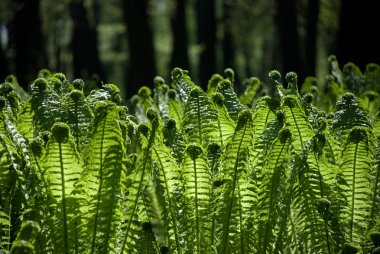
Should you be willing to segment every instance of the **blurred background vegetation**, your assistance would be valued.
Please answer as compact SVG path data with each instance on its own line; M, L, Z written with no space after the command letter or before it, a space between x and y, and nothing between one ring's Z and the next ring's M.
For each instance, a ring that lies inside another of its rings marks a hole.
M294 71L298 72L300 85L307 76L315 76L322 80L328 71L327 57L331 54L335 54L341 64L353 61L363 72L367 63L380 61L379 20L377 1L332 0L60 0L0 0L0 80L3 81L8 74L16 75L21 86L27 90L29 83L36 78L38 71L43 68L47 68L53 72L63 72L70 80L80 77L87 81L101 80L106 83L115 83L120 87L125 98L131 97L143 85L152 87L154 76L159 75L170 83L170 73L173 67L188 69L195 83L205 88L210 77L215 73L222 73L225 68L230 67L236 71L236 87L238 91L243 80L252 76L259 77L265 84L269 70L277 69L283 72Z

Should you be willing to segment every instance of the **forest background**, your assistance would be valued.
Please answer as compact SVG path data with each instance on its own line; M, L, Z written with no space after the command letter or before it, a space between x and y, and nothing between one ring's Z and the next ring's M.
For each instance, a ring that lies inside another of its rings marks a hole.
M376 1L333 0L65 0L61 1L45 0L0 0L0 83L10 74L14 74L25 91L43 67L52 71L65 73L69 80L81 78L88 82L95 82L113 83L119 85L125 100L138 92L141 86L153 87L153 79L157 74L170 83L170 72L174 66L189 70L195 83L204 88L213 73L222 73L226 67L234 68L236 75L236 89L241 92L243 80L252 76L258 77L264 84L268 82L267 75L270 70L277 69L284 73L291 71L297 71L300 85L307 76L315 76L322 81L328 71L328 55L335 54L341 66L348 62L354 62L363 72L367 63L380 63L379 15Z

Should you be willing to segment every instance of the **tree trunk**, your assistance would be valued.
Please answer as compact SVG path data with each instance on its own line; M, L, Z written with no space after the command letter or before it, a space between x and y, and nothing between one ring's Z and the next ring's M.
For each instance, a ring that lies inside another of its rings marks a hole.
M7 75L10 74L9 71L9 67L6 55L4 50L2 46L1 35L0 38L0 84L3 83Z
M130 97L138 92L139 88L144 85L152 87L151 85L156 74L155 56L153 38L153 34L148 15L148 0L123 0L124 7L125 19L127 25L127 29L129 52L129 59L128 82L126 94Z
M353 0L344 0L341 4L340 25L340 29L338 32L336 55L338 60L342 65L348 62L352 62L364 71L366 64L373 62L380 63L380 39L378 35L378 2L370 0L357 1Z
M293 71L298 74L298 85L302 84L303 74L301 67L302 66L300 53L300 49L299 36L297 28L297 15L295 5L295 0L290 0L286 1L282 0L277 0L277 10L276 21L278 29L280 46L282 66L281 67L281 71L284 75L288 72Z
M87 13L82 0L72 0L69 5L70 14L73 22L73 29L71 45L72 49L73 57L74 77L86 79L90 79L93 74L99 75L102 79L103 77L101 67L101 65L98 54L98 45L96 27L91 27L88 20Z
M171 25L173 33L173 48L171 60L171 68L178 67L184 69L189 69L188 46L186 18L185 8L186 4L186 0L176 0L176 5L175 16L171 20Z
M26 91L28 88L28 84L35 79L40 69L48 67L47 63L46 42L42 31L41 24L39 4L39 0L19 0L15 1L15 7L16 7L13 18L10 23L10 39L11 47L13 47L15 54L14 53L15 72L19 83Z
M208 81L212 75L216 72L216 28L215 5L215 0L197 0L197 11L198 43L201 45L202 49L200 56L198 70L199 68L199 75L200 85L203 89L207 88Z
M236 72L235 65L235 54L233 38L232 28L231 24L232 20L231 14L233 6L234 1L232 0L224 0L223 3L223 21L224 29L223 46L223 50L224 68L231 68L235 70Z
M309 0L308 7L307 25L306 36L306 43L305 50L306 48L305 57L305 72L306 76L315 76L316 72L316 67L317 45L317 33L318 33L317 29L320 4L319 0Z

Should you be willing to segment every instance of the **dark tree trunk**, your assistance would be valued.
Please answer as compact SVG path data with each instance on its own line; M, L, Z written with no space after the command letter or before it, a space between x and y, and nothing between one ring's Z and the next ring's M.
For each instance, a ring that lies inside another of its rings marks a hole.
M176 0L176 9L174 17L171 20L171 25L173 33L173 48L171 62L171 68L178 67L185 69L189 69L188 46L186 18L185 8L186 4L186 0Z
M152 28L149 21L148 8L148 0L123 0L124 6L125 19L127 26L127 31L129 46L129 56L130 60L129 63L127 92L126 90L127 97L130 97L138 92L139 88L144 85L151 86L156 73L155 57Z
M73 29L71 45L72 49L73 56L74 76L76 78L90 79L93 74L99 75L101 79L103 77L101 67L101 65L98 54L98 45L96 27L91 27L88 19L86 10L84 4L82 0L72 0L69 5L70 13L73 23Z
M232 19L231 15L234 1L232 0L224 0L223 3L223 21L224 29L223 46L223 50L224 68L231 68L235 70L235 53L234 46L232 29L231 25Z
M216 28L215 5L215 0L197 0L197 12L198 42L202 47L203 49L200 55L199 64L199 75L200 85L203 89L207 88L208 81L212 75L216 72L216 49L215 51L216 43Z
M1 36L0 39L0 84L4 81L6 77L9 73L9 67L6 55L4 50L2 46Z
M302 64L301 61L300 50L299 35L297 29L297 16L295 4L295 0L290 0L286 1L282 0L277 0L277 10L276 21L278 29L282 64L281 71L284 75L288 72L293 71L297 73L299 78L298 84L302 84L303 73L301 68Z
M307 27L306 33L305 60L305 72L306 76L315 76L316 72L316 66L317 44L317 32L318 34L317 28L320 5L319 0L309 0L308 6Z
M366 0L361 1L349 0L345 0L341 2L340 29L338 34L336 54L338 60L342 65L348 62L353 62L363 70L365 69L366 64L373 62L380 63L380 39L378 35L379 16L378 11L378 1Z
M19 83L24 89L28 90L28 83L35 79L40 69L48 67L47 63L46 42L42 31L41 24L39 4L39 0L17 0L15 3L15 11L13 19L10 23L10 39L11 47L13 47L15 53L14 57L15 69L15 73Z

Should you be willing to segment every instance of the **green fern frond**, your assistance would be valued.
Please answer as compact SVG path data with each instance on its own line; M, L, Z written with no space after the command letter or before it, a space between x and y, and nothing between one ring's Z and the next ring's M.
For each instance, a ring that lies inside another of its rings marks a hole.
M290 131L287 128L280 131L277 139L272 144L270 151L266 157L267 163L263 169L261 175L261 179L259 179L257 211L257 231L255 236L257 237L257 246L256 248L258 253L273 253L274 248L273 243L277 242L273 239L280 237L279 232L282 223L286 223L283 218L286 218L286 210L283 201L285 196L290 175L289 168L290 164L289 157L290 153L291 135Z
M169 86L165 84L165 82L163 78L159 77L155 77L154 82L154 98L155 106L158 110L158 112L162 120L165 121L169 118L169 106L168 102L169 98L168 96Z
M361 97L361 104L363 107L368 113L368 117L372 120L376 119L377 114L380 103L379 95L377 92L371 91L367 91L363 93Z
M242 199L243 196L241 191L239 185L245 182L248 175L246 175L248 162L248 150L252 145L252 113L246 109L240 113L235 131L230 141L227 145L222 160L222 168L218 178L220 178L222 191L221 189L217 204L216 233L218 249L220 253L233 253L249 249L243 240L247 236L244 223L248 218L243 208L247 208L252 207L255 199L250 189L251 186L243 186L246 193L244 203Z
M183 70L179 68L174 68L171 74L171 77L173 82L172 87L176 90L177 90L179 94L179 98L183 106L186 103L189 97L190 93L190 91L196 87L196 85L192 82L191 78L187 75L189 73L185 70Z
M267 124L271 121L276 118L276 113L275 111L279 105L271 98L269 96L266 96L259 98L255 106L254 111L253 125L254 133L254 137L257 141L261 134L262 135L266 128Z
M212 98L217 111L217 123L219 135L219 139L222 146L227 143L227 142L232 136L233 135L236 124L230 117L226 108L224 105L224 97L221 93L216 92Z
M341 84L343 84L344 83L344 79L343 74L339 67L339 64L335 56L333 55L331 55L328 57L329 67L330 72L336 83Z
M31 254L35 253L34 243L41 229L38 223L31 221L25 221L27 222L23 222L23 223L15 241L14 242L10 253L12 254L16 254L29 253Z
M187 247L187 251L190 251L194 253L210 253L211 249L211 223L209 211L211 200L210 201L211 187L211 173L208 167L207 159L206 155L201 147L195 144L190 144L186 149L186 155L181 168L185 191L184 195L185 200L184 205L186 220L186 227L188 230L186 235Z
M126 193L125 200L122 205L123 209L123 222L121 228L123 237L120 252L121 253L127 252L128 253L135 251L136 246L136 242L138 238L138 232L141 226L141 217L146 219L146 209L144 201L144 195L146 195L146 187L150 185L153 168L151 153L151 150L153 146L157 129L157 125L151 129L145 124L141 124L138 129L142 145L142 150L137 155L137 159L131 172L128 173L125 183L125 187L128 192Z
M183 122L183 131L186 135L189 143L195 143L200 144L204 147L207 147L208 143L216 137L214 136L218 136L218 128L217 123L218 115L216 110L214 106L207 95L199 88L195 88L191 91L185 107Z
M55 243L58 249L62 249L63 253L74 251L72 244L79 240L71 238L73 236L72 231L77 229L73 226L70 223L75 215L75 207L72 207L70 197L81 174L83 169L83 165L71 136L69 126L63 123L55 123L52 128L52 136L47 145L46 152L43 159L45 168L43 175L48 185L48 191L50 192L53 199L49 205L52 210L57 224ZM57 229L61 227L61 231Z
M372 174L373 176L371 180L372 182L373 195L372 198L371 211L369 227L372 227L379 218L380 210L380 157L379 146L375 151L375 158L373 170Z
M176 121L179 130L182 130L182 124L184 113L184 107L182 103L178 100L176 91L174 89L170 89L168 93L168 97L169 97L168 101L169 113L169 118L173 119Z
M213 95L217 92L217 87L219 83L223 80L223 77L221 75L217 74L213 74L211 78L209 80L207 87L207 92L206 90L207 95L211 97Z
M224 97L224 104L231 118L235 121L237 121L239 113L246 108L240 102L233 88L233 84L227 79L225 79L218 84L217 88L217 92L221 93Z
M295 161L295 166L298 175L297 180L294 186L294 201L293 205L296 212L296 225L300 240L299 244L304 251L308 253L335 253L336 247L334 242L339 242L339 237L340 232L332 232L330 226L331 222L334 218L330 208L330 203L334 201L332 191L335 184L335 176L336 172L333 165L329 164L323 153L326 140L324 135L318 134L304 147L302 155ZM334 236L338 241L334 241Z
M183 159L187 141L186 140L183 136L181 132L178 131L176 121L173 119L169 119L166 123L163 129L164 142L165 144L170 150L171 155L177 160L178 165L180 165L181 164Z
M345 137L349 131L356 126L372 128L366 113L355 96L351 93L345 93L339 100L336 104L335 109L334 118L331 123L331 125L334 135L341 139Z
M374 92L380 93L379 87L380 83L380 67L379 65L374 63L371 63L366 66L365 74L364 72L366 87L369 90L376 91Z
M348 91L360 95L363 93L366 88L365 82L365 78L361 71L355 64L351 63L348 63L344 65L342 70L344 79L344 83Z
M10 236L10 230L11 224L10 219L8 214L1 210L4 208L1 205L0 207L0 252L5 252L6 254L9 250L11 245Z
M160 197L163 212L162 214L165 225L167 237L166 237L169 241L169 249L178 251L176 253L182 253L182 247L181 242L183 242L183 238L182 233L186 230L180 225L183 225L183 215L180 211L183 206L182 196L183 198L183 189L181 173L177 163L168 148L163 143L162 137L157 132L151 154L154 165L154 180L157 190L157 196Z
M69 125L71 132L74 137L76 146L79 151L83 150L87 144L88 138L90 131L90 125L93 118L93 114L89 106L85 100L84 96L82 92L78 90L73 90L68 96L64 98L62 105L63 112L62 120Z
M137 248L136 248L139 254L158 254L159 250L155 238L152 224L149 222L144 222L142 225L141 229L138 233L139 237L137 241Z
M340 186L342 193L346 199L347 205L343 207L340 216L346 232L349 243L357 245L362 244L370 217L371 208L372 188L368 187L372 185L371 180L371 165L373 153L372 151L368 133L363 127L354 127L349 134L346 143L342 152L342 162L340 166L340 170L345 184L341 184Z
M121 200L116 198L122 190L121 182L123 182L125 171L125 157L122 134L117 121L119 116L117 107L113 102L105 101L101 101L95 104L95 117L92 129L93 131L87 150L83 152L85 168L81 177L76 186L77 190L79 196L85 199L84 203L81 207L81 211L84 215L87 228L83 239L88 249L93 253L115 251L117 237L115 228L119 227L122 219L119 209Z
M254 100L256 96L257 91L261 86L260 80L257 78L252 77L244 82L247 84L243 94L239 97L239 99L242 105L245 105L251 108L254 103Z
M308 121L303 109L302 109L296 96L292 95L288 95L283 98L281 102L281 106L286 116L285 121L286 125L290 130L292 134L293 140L293 150L296 154L300 154L300 153L306 142L311 140L314 135L314 132L309 122Z

